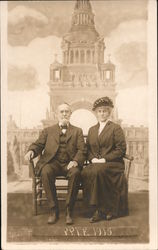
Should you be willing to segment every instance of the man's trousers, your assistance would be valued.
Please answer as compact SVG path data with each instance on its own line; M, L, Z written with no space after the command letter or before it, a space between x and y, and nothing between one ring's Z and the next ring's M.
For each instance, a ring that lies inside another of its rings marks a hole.
M67 163L60 163L60 162L56 160L52 160L52 161L45 165L42 169L41 175L43 184L45 190L49 205L50 208L58 208L58 204L57 197L55 182L57 176L65 176L68 180L68 191L66 199L66 206L67 206L71 209L73 209L78 192L80 183L81 176L80 175L80 171L78 167L74 167L68 170L67 169Z

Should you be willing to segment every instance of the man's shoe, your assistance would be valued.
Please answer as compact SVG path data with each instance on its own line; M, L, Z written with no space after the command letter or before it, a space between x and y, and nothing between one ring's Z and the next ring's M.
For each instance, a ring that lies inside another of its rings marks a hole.
M72 213L68 207L66 210L66 224L69 225L73 224L73 219L72 221L71 213Z
M102 219L98 210L97 209L92 217L91 216L90 223L94 223L100 221Z
M52 208L54 209L51 209L51 212L49 217L48 218L48 224L55 224L59 217L58 216L57 214L56 216L56 209Z

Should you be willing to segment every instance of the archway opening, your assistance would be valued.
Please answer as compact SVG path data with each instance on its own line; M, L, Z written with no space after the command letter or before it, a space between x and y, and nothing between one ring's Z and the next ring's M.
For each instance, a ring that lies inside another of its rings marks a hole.
M97 120L94 114L88 110L84 109L78 109L74 111L71 116L70 121L72 125L82 128L84 135L87 135L88 133L89 128L97 123Z

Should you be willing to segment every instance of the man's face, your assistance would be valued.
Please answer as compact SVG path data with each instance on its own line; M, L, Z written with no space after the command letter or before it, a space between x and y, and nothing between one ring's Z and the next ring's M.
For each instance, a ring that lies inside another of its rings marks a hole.
M71 114L71 110L69 106L70 105L64 104L62 104L58 106L57 115L59 123L60 122L64 125L68 123L66 122L69 122Z
M96 110L95 110L97 118L99 122L105 122L109 117L111 112L110 107L103 106L101 107L96 108Z

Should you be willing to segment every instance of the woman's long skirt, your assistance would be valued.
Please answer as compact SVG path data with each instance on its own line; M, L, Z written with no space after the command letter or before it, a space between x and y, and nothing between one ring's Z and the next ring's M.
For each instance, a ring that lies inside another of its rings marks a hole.
M83 193L84 199L87 204L91 206L95 206L101 211L106 214L111 212L114 217L116 217L128 215L128 186L127 181L124 174L124 164L117 162L110 162L108 163L98 163L90 164L83 169L82 171Z

